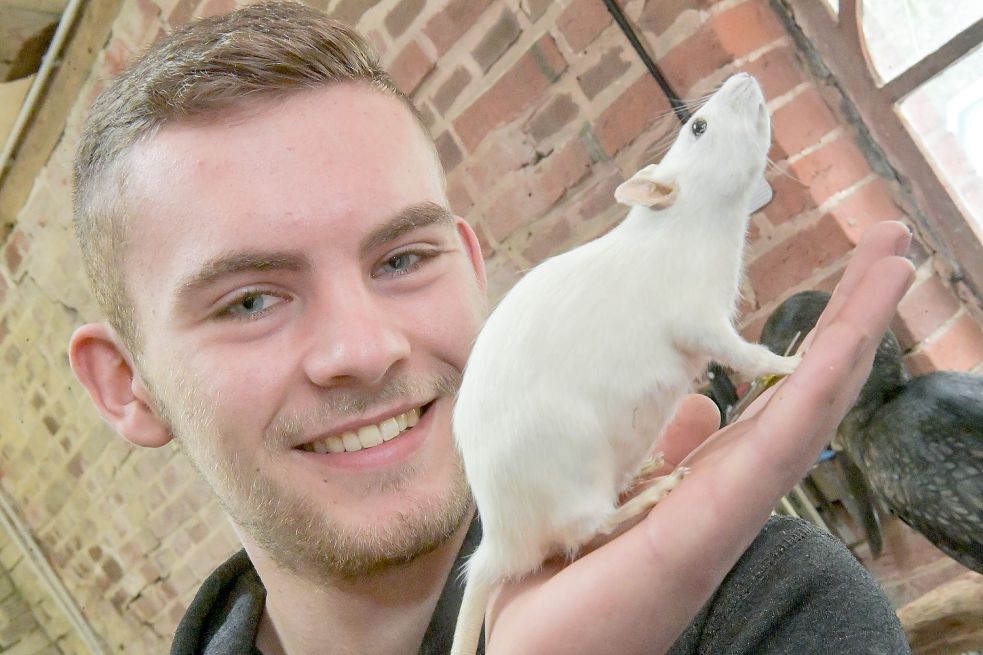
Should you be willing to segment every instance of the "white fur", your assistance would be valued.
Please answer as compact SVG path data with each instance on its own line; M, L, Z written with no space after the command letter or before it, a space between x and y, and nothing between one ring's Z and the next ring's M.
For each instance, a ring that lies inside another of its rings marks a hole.
M791 372L798 359L777 357L762 346L746 343L732 327L742 266L742 253L752 193L762 175L771 133L760 90L751 76L733 76L691 120L707 119L707 132L697 138L687 124L662 163L642 169L619 189L616 197L659 207L633 206L624 221L605 236L541 263L518 282L489 317L477 339L467 365L453 416L454 433L483 524L484 537L467 568L467 587L452 654L474 654L489 592L504 579L517 579L537 569L548 556L559 554L573 556L586 541L605 529L622 493L629 487L680 401L711 358L751 375Z

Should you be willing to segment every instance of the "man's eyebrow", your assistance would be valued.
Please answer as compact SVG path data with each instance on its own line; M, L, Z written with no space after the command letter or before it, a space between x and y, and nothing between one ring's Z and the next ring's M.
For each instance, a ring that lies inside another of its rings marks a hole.
M180 283L176 291L176 299L180 301L213 284L221 278L239 273L251 271L286 270L295 271L311 268L310 262L301 254L289 251L279 252L261 252L244 251L224 254L208 261L195 272L191 274Z
M427 226L440 224L453 225L454 217L448 209L436 203L430 201L426 201L403 208L396 216L369 234L362 242L360 250L363 256L399 238L405 234Z

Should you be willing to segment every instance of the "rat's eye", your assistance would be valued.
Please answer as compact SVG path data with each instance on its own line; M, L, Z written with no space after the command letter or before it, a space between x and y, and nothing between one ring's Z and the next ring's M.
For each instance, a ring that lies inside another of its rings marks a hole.
M706 131L707 127L707 121L701 118L697 118L691 125L691 129L694 135L698 137Z

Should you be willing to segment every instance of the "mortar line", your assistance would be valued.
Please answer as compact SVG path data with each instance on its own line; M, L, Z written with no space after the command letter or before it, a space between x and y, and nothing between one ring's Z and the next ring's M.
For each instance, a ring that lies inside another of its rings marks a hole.
M94 655L109 655L109 651L94 631L82 613L71 594L44 555L42 550L24 522L18 515L14 508L14 504L7 491L0 485L0 525L17 547L55 603L65 616Z

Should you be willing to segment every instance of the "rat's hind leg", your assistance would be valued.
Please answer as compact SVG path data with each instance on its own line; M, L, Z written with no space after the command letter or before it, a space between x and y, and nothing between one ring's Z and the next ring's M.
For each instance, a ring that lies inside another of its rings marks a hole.
M647 477L662 468L665 462L663 453L657 452L650 455L644 460L636 477L639 478Z
M662 476L653 480L651 484L639 493L618 507L608 518L600 530L604 535L612 532L623 523L641 514L646 513L671 491L690 470L685 467L678 467L670 475Z

